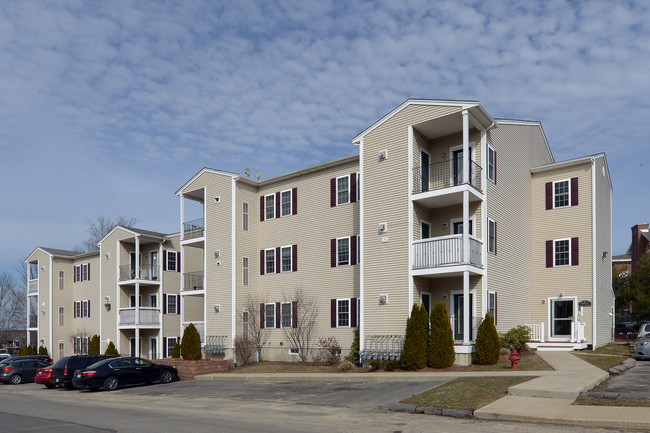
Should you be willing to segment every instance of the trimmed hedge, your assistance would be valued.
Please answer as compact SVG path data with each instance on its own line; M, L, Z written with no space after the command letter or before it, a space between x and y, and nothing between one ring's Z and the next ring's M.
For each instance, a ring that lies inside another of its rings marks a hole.
M406 370L418 370L426 367L427 363L428 319L426 309L422 306L416 304L412 307L411 317L407 319L405 342L401 358L403 366Z
M475 345L477 360L479 364L488 365L496 364L500 358L501 342L492 317L488 312L478 329Z
M437 302L432 310L430 318L430 332L427 349L427 365L432 368L446 368L452 366L455 361L455 351L454 346L453 333L445 302Z
M201 345L200 336L194 325L191 323L185 328L181 342L181 356L186 360L198 360L202 358L201 349Z

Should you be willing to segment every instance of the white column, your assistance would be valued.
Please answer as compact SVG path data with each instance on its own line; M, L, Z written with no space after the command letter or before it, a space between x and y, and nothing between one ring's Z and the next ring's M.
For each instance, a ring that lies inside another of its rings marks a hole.
M463 178L462 180L465 184L469 183L469 163L471 155L469 153L469 114L467 110L462 110L463 144Z
M470 307L470 275L469 271L463 271L463 318L464 316L463 325L463 345L469 345L470 340L469 339L471 326Z
M136 328L135 331L135 350L136 356L140 357L141 356L140 337L140 332L139 328ZM137 297L136 300L136 305L138 305L137 302ZM136 310L137 312L137 308L136 306Z
M180 241L184 240L184 196L180 194ZM205 225L205 221L204 219L204 223Z

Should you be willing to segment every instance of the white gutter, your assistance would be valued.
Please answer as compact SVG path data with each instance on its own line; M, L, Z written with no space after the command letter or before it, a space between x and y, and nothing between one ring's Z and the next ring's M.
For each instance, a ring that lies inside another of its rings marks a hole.
M597 220L596 215L597 207L596 184L596 169L595 158L592 157L591 161L592 187L592 258L592 350L595 350L597 343L597 259L597 235Z

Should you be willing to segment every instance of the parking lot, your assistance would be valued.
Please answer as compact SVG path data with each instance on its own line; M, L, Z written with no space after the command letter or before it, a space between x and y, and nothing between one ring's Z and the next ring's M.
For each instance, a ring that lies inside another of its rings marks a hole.
M634 398L650 398L650 361L637 361L635 367L628 370L623 374L618 376L611 376L604 384L599 387L598 391L615 392L620 393L621 397Z

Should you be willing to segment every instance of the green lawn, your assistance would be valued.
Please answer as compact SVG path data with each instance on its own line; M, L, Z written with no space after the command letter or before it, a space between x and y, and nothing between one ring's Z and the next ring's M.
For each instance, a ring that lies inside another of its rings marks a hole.
M623 363L628 357L624 356L610 355L596 355L585 353L574 353L574 355L587 362L606 371L610 368L614 367Z
M597 398L591 397L581 396L572 404L579 405L602 406L633 407L650 407L650 399L632 398L604 399Z

